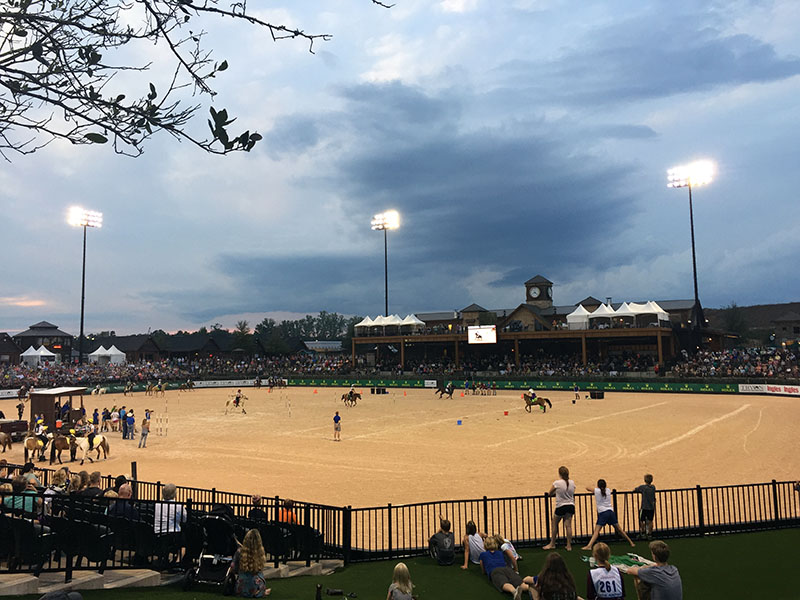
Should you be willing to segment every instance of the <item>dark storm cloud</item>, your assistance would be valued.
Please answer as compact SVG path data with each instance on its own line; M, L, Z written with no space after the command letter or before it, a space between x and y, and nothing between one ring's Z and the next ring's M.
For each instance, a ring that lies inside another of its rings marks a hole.
M800 57L779 57L772 46L750 35L725 35L712 26L705 26L701 17L696 24L693 16L682 15L657 19L650 15L595 31L582 42L579 48L569 48L558 59L548 62L512 60L496 70L500 76L499 87L525 88L524 93L545 102L557 100L580 104L604 104L671 96L676 94L707 90L721 86L780 80L800 73Z
M451 98L436 98L400 84L384 85L361 84L342 91L349 104L344 111L318 119L318 128L332 138L339 132L355 137L348 150L338 155L325 183L339 195L346 213L367 223L373 213L392 207L402 212L402 230L390 233L392 287L417 290L415 297L404 298L408 310L462 303L469 290L466 281L476 271L496 272L500 283L518 285L541 270L546 275L573 263L590 264L608 259L602 242L624 229L631 212L623 181L631 175L632 165L613 164L586 151L581 130L539 130L533 123L460 132L453 116L461 113L461 106ZM299 258L225 255L219 258L218 269L240 283L243 289L254 290L253 306L281 309L272 303L280 301L298 311L335 307L341 312L358 312L366 304L380 304L380 287L362 283L382 280L382 263L374 256L342 255L331 257L323 254ZM608 127L605 135L647 137L649 129L625 124ZM362 284L359 292L341 282L356 280ZM400 304L402 290L393 296Z

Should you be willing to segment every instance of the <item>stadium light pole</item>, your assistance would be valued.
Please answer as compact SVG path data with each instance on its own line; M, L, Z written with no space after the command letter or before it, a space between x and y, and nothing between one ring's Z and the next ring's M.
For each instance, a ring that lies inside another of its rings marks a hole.
M389 210L375 215L370 223L373 230L382 230L384 233L385 293L385 316L389 315L388 306L388 250L387 231L391 229L397 229L400 224L400 218L399 213L395 210Z
M688 187L690 220L693 272L694 296L694 304L692 312L692 329L697 330L704 328L706 323L699 298L697 276L695 241L693 214L692 188L696 186L705 185L712 181L715 171L715 164L710 161L703 160L694 162L690 164L676 167L668 170L668 187L673 188Z
M79 340L78 344L79 348L79 364L83 363L84 314L85 300L85 282L86 260L86 231L88 227L97 228L102 227L103 216L101 212L88 210L75 206L69 209L68 218L68 222L70 225L83 228L83 245L82 268L81 297L80 326Z

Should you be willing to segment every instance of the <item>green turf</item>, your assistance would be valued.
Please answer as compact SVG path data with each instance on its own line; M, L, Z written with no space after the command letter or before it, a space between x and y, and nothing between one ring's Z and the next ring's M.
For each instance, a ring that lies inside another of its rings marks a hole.
M684 586L684 596L688 599L743 598L796 599L800 597L794 577L794 562L800 542L800 528L779 531L696 538L668 540L672 553L671 562L679 568ZM329 576L271 580L272 598L283 600L313 600L315 585L320 582L324 588L340 588L346 593L355 592L361 600L384 600L396 560L352 565ZM404 559L410 570L420 600L466 600L511 598L498 593L480 573L480 567L471 565L468 571L461 570L458 563L451 567L439 567L429 558ZM199 586L186 593L173 586L158 588L134 588L111 591L82 591L85 600L133 600L140 597L149 600L202 600L220 597L220 588ZM576 547L572 552L559 549L576 581L579 593L585 596L585 580L588 567L579 557L585 554ZM537 574L547 553L537 549L521 549L520 574ZM623 554L630 549L624 544L611 544L612 553ZM639 541L634 551L648 558L647 544ZM635 599L636 595L626 575L627 599Z

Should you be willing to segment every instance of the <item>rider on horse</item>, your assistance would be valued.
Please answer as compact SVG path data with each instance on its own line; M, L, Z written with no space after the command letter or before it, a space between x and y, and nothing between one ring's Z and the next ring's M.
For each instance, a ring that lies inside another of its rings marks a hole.
M238 408L240 404L242 397L242 393L241 389L238 389L234 398L234 403L233 401L234 406Z

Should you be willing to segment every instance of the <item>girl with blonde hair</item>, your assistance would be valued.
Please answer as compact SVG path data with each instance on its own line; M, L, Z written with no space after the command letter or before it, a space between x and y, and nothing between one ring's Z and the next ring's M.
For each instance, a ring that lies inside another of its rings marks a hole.
M587 576L587 600L624 600L625 596L624 581L618 568L610 564L610 547L601 541L593 545L592 554L598 566L590 570Z
M266 577L264 571L267 562L261 537L258 529L250 529L246 534L240 547L234 556L232 567L232 572L236 575L235 592L238 597L259 598L270 595L271 589L266 587Z
M405 563L401 562L394 567L392 582L388 589L387 600L412 600L412 596L413 584L411 580L409 571Z

